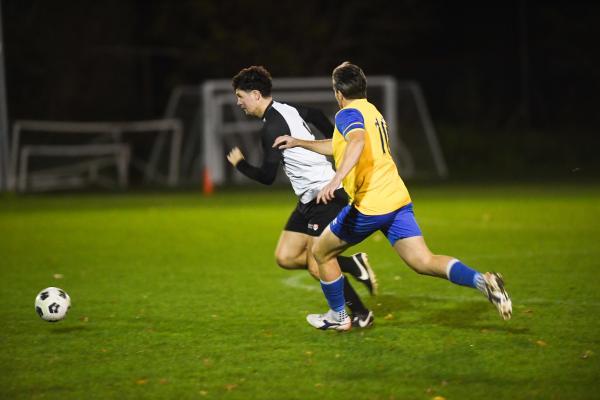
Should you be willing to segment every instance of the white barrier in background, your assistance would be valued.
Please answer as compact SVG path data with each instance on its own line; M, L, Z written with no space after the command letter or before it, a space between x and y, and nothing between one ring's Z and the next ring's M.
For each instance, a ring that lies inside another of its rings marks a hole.
M157 181L161 175L158 171L158 155L154 154L149 161L129 156L131 152L128 145L123 139L123 135L128 134L142 135L154 132L171 133L166 182L169 186L177 186L179 178L179 159L181 151L182 135L181 121L174 119L121 122L83 122L37 121L26 120L16 121L13 126L9 183L9 190L27 190L31 173L27 165L32 156L67 157L81 156L86 157L96 157L86 162L36 171L38 184L46 188L52 188L56 182L52 174L80 174L86 165L93 174L101 166L110 162L110 158L98 158L105 156L112 156L117 167L119 185L123 187L127 185L127 171L129 163L143 172L146 181ZM74 135L81 141L75 144L37 143L33 144L23 144L23 133L35 131L61 135ZM71 179L72 182L81 182L81 180Z

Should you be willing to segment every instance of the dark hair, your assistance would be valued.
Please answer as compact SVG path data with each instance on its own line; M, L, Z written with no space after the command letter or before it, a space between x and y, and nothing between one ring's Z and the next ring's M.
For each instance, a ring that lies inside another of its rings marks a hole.
M348 99L359 99L367 97L367 86L366 77L361 68L347 61L341 64L334 69L332 74L333 86L334 90L341 92L344 97Z
M250 67L242 69L238 74L233 77L232 84L234 90L240 89L245 91L258 90L262 96L267 97L271 95L272 84L270 72L262 66L250 66Z

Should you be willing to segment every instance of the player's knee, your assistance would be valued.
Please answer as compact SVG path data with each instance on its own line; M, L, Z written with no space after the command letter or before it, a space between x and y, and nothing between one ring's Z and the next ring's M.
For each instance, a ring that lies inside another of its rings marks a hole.
M275 253L275 259L278 266L284 269L295 269L294 258L287 252L281 251L278 249Z
M318 240L313 243L313 244L311 248L312 255L313 255L317 263L320 264L324 263L326 260L326 253L325 253L323 248L319 245L319 241Z

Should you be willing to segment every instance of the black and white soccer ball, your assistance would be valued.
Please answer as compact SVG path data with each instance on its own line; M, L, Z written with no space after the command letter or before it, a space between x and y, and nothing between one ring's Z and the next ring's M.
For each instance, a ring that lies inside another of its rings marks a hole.
M44 320L50 322L56 322L64 319L70 307L71 302L69 295L62 289L55 287L49 287L44 289L36 296L35 303L35 309L38 315Z

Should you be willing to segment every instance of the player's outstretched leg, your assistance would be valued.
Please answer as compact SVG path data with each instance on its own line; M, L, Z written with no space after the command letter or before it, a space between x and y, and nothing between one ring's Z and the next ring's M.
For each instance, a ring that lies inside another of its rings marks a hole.
M502 277L496 273L481 273L458 260L449 256L432 254L421 235L397 240L393 247L410 268L421 274L445 278L455 284L475 288L482 292L496 307L505 320L510 319L512 314L512 306L510 298L505 289Z
M376 276L369 263L367 254L363 252L357 253L349 257L342 256L338 256L337 260L343 273L350 273L356 280L365 285L369 292L372 296L377 294L378 285L377 283Z

